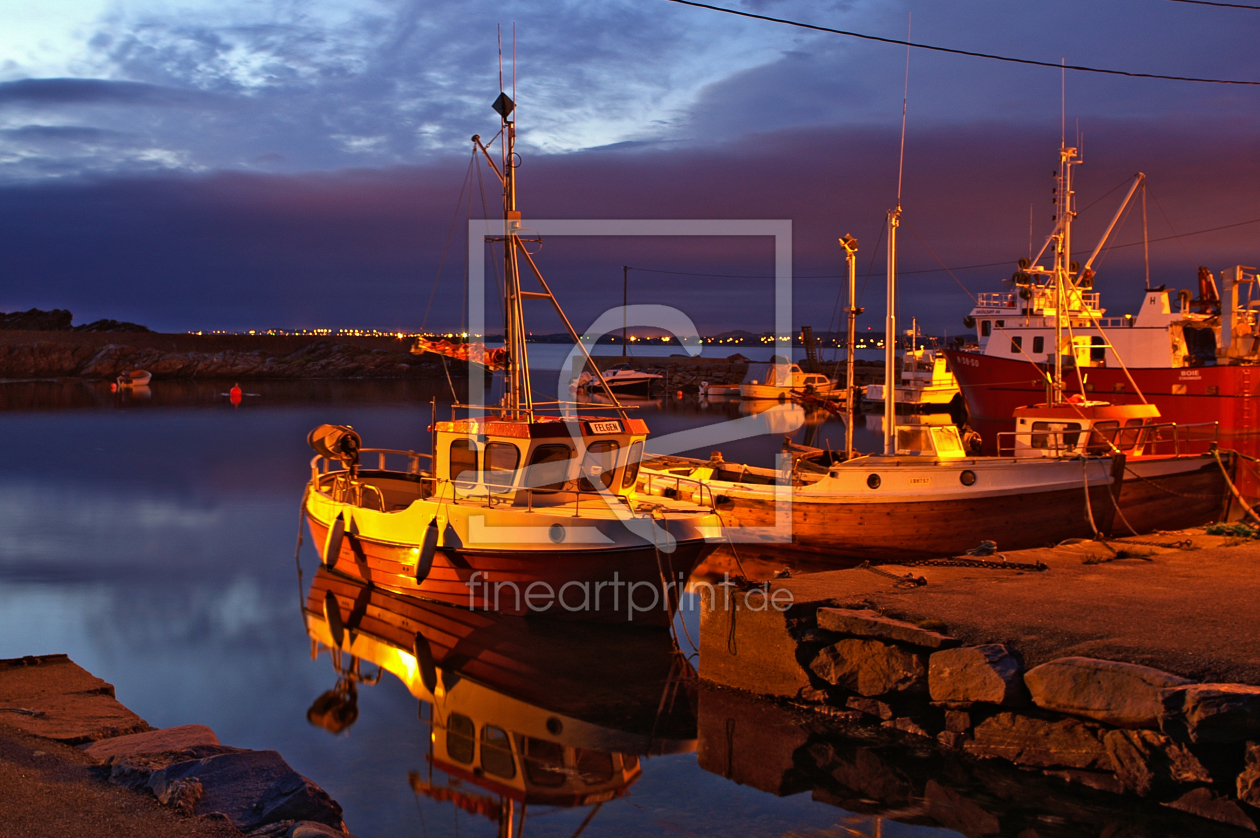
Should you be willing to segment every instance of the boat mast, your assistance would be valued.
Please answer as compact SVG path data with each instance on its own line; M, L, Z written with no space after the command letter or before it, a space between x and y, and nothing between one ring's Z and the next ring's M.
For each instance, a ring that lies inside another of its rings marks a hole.
M1067 297L1068 286L1075 287L1072 277L1071 256L1071 227L1075 212L1075 197L1073 189L1072 167L1076 164L1077 150L1061 143L1059 169L1056 175L1056 192L1055 199L1058 210L1058 231L1055 237L1055 361L1054 378L1051 385L1051 404L1060 404L1063 400L1063 319L1070 316L1071 309ZM1074 358L1074 347L1068 347Z
M856 392L854 381L855 373L855 320L860 311L856 306L856 256L858 249L858 241L851 235L847 234L839 240L845 252L848 270L848 284L849 304L847 314L846 394L846 432L845 455L848 460L856 456L853 445Z
M895 455L895 392L896 306L896 231L900 222L901 209L898 201L897 209L888 212L887 290L887 311L885 333L885 352L884 391L885 399L884 422L884 455Z

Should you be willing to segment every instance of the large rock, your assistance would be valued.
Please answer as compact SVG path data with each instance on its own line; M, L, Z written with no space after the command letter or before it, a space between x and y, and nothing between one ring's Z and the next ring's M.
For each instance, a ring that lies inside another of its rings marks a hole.
M1186 747L1157 732L1148 730L1111 730L1102 737L1106 750L1113 763L1116 777L1126 790L1142 796L1163 792L1179 784L1210 783L1212 778L1207 770Z
M797 659L797 641L791 632L788 616L773 605L767 605L765 596L759 591L734 593L727 598L721 593L701 596L700 645L699 677L710 682L758 694L794 699L805 689L813 686L808 673Z
M296 772L274 751L238 751L195 760L175 763L153 772L147 784L159 800L166 800L190 786L183 781L198 780L203 792L195 804L195 814L202 815L217 812L225 815L237 829L247 832L269 823L303 820L323 823L344 831L341 807L323 790Z
M1204 818L1228 824L1254 832L1258 830L1256 824L1236 801L1219 795L1207 788L1196 788L1174 801L1163 805Z
M1074 719L1051 721L1007 712L991 717L975 727L972 740L963 745L966 752L978 757L999 758L1018 764L1047 768L1051 767L1112 770L1113 766L1097 726Z
M1163 711L1160 695L1162 690L1193 683L1189 680L1150 667L1082 657L1056 659L1026 672L1025 681L1036 706L1052 711L1087 717L1119 727L1130 728L1155 728Z
M1260 737L1260 687L1237 684L1220 683L1216 684L1196 684L1165 689L1161 695L1162 712L1158 721L1161 730L1175 738L1188 739L1193 742L1239 742Z
M904 643L930 649L942 649L958 644L955 639L934 631L925 630L913 624L883 616L872 610L823 607L817 610L817 623L819 628L837 633Z
M1005 644L987 644L939 651L929 657L929 689L932 700L952 706L969 706L976 703L1013 706L1026 703L1028 698L1022 677L1023 666Z
M1240 800L1254 807L1260 807L1260 745L1254 742L1248 742L1246 746L1245 761L1245 767L1236 780L1237 795Z
M208 726L201 725L186 725L100 740L80 747L89 755L102 761L114 757L175 751L204 745L220 745L219 739Z
M997 816L985 809L974 800L935 780L927 780L924 793L924 799L928 806L928 815L935 821L942 826L967 836L984 836L1001 834L1002 828Z
M927 685L927 668L923 655L880 640L848 638L822 649L810 664L811 671L829 683L868 697L897 693L923 691Z
M62 654L0 661L0 720L32 734L74 745L149 730L149 725L115 699L113 686L87 672Z

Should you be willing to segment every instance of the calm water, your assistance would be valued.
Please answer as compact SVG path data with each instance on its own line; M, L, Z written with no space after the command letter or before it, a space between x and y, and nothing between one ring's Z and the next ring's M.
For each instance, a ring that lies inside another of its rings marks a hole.
M293 558L300 498L311 454L304 442L306 432L323 421L353 424L369 446L426 449L430 398L449 398L446 382L248 384L242 406L230 407L222 384L168 382L156 386L147 400L109 394L104 387L82 384L0 384L0 422L8 448L0 478L0 658L61 652L116 686L118 698L155 726L207 723L229 745L277 751L341 802L349 828L359 837L496 834L490 819L413 791L408 775L470 797L492 794L471 781L456 784L430 761L429 713L399 678L386 673L377 684L358 687L358 721L337 735L307 722L307 708L339 680L327 650L315 657L300 606L319 563L309 545L303 549L301 583ZM460 651L475 662L477 650L503 642L528 678L481 678L446 657L442 676L453 702L443 713L476 706L498 725L559 715L596 766L613 753L623 766L647 751L672 751L641 760L642 771L592 818L583 835L698 834L946 836L968 803L946 796L927 817L934 773L962 770L925 762L901 765L897 755L833 739L823 727L669 680L669 636L532 627L478 626ZM655 433L667 433L740 415L740 405L674 400L645 404L640 411ZM531 806L526 834L572 835L593 807ZM722 446L728 458L769 463L786 431ZM1065 824L1062 807L1046 796L1020 823L1040 823L1039 835L1084 834L1047 828ZM868 813L906 806L915 825L882 820ZM815 439L843 440L843 429L829 421L813 425ZM1106 811L1087 810L1086 823L1129 822ZM858 436L869 451L876 436L863 428ZM688 617L690 637L699 637L694 611ZM887 798L872 782L892 782ZM1154 829L1124 834L1177 834Z

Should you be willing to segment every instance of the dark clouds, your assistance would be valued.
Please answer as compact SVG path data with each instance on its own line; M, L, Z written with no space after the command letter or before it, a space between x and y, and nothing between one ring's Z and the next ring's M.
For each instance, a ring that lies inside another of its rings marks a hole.
M518 21L521 204L529 216L607 218L793 218L797 275L840 274L844 266L834 239L848 231L862 240L861 273L874 266L864 303L878 317L883 258L876 248L884 212L895 199L905 52L893 47L750 21L660 2L438 4L407 0L261 7L234 3L173 16L138 5L99 22L83 49L92 78L17 78L0 84L0 308L71 307L81 320L117 316L168 329L351 325L412 329L420 325L466 169L469 134L495 132L488 104L498 84L494 24ZM947 274L911 272L1012 260L1028 252L1030 204L1035 239L1050 227L1049 187L1060 131L1060 77L1057 71L914 51L911 62L901 261L912 306L932 326L956 324L969 302ZM1066 134L1083 133L1086 164L1079 182L1082 209L1140 169L1151 175L1150 225L1153 237L1251 220L1260 179L1257 90L1069 73L1066 84ZM749 4L755 11L898 38L913 10L913 40L955 47L1149 72L1260 78L1260 56L1250 47L1256 14L1145 0L1036 6L981 0L952 4L809 3L784 0ZM620 300L621 265L705 273L767 274L771 264L766 242L668 241L548 241L539 257L579 322ZM637 272L633 301L678 303L705 328L769 328L768 290L752 281ZM1172 285L1197 264L1254 263L1255 226L1154 246L1155 271L1176 271ZM1124 309L1142 284L1141 247L1107 253L1102 279L1111 307ZM459 323L464 243L459 223L428 326ZM798 280L795 321L823 326L833 310L838 279ZM1092 245L1122 192L1083 212L1077 240ZM990 288L1010 270L998 267L956 272L973 291ZM1131 213L1116 241L1140 241L1140 215Z

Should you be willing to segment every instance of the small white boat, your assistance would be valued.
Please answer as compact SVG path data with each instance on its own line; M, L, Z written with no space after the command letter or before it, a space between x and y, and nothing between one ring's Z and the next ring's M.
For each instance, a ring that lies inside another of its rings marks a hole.
M611 390L618 393L646 396L650 396L654 390L663 387L664 379L662 375L638 370L626 362L609 368L603 372L604 381ZM578 380L578 386L589 391L603 390L598 379L585 372Z
M136 370L134 371L124 371L116 378L116 384L119 389L130 389L140 387L147 387L151 380L151 374L143 370Z
M801 392L819 396L831 397L844 393L844 388L838 386L836 381L818 373L808 373L802 370L798 364L788 362L777 356L771 363L750 365L745 381L739 387L739 393L742 399L765 399L774 400L787 399L793 391Z
M949 369L944 351L924 348L908 350L903 357L901 384L896 389L896 404L918 408L950 405L955 398L962 399L956 378ZM864 395L868 402L882 403L885 399L883 383L867 385Z

